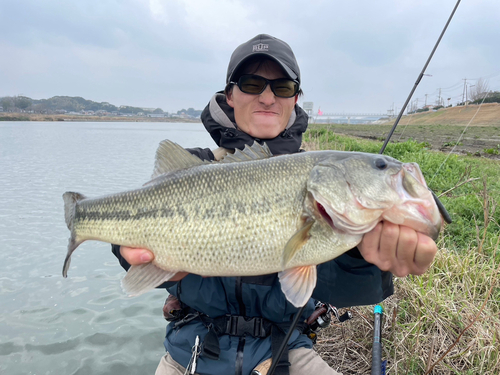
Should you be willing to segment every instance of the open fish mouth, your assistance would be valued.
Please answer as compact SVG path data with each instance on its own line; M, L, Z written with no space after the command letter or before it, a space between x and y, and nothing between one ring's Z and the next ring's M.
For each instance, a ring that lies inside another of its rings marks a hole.
M383 219L398 224L408 226L431 237L435 240L438 236L443 223L443 219L437 206L431 191L428 188L422 173L419 167L416 163L403 163L401 171L392 177L392 187L398 194L400 198L400 202L382 214Z
M351 199L343 208L339 209L339 205L330 203L322 194L315 190L310 190L317 215L336 232L357 235L362 235L373 229L380 221L385 220L391 223L410 227L437 240L442 224L442 219L431 192L429 190L419 166L414 163L404 163L400 171L387 177L387 188L394 191L396 199L394 202L377 203L367 196L359 192L351 194Z
M344 233L361 235L368 232L375 227L379 220L378 219L360 224L353 221L346 215L341 214L331 208L326 199L317 193L313 193L315 207L318 213L325 222L329 224L334 231ZM366 210L358 202L357 204L360 209Z

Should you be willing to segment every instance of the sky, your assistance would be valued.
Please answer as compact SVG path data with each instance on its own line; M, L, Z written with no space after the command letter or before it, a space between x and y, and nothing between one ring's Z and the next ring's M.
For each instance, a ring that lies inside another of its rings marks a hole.
M204 109L214 93L224 88L227 66L232 52L240 44L263 32L284 40L293 48L301 70L303 95L298 103L314 102L314 113L319 109L324 113L384 113L393 108L399 111L410 92L455 5L457 0L359 0L353 1L321 0L216 0L0 0L0 97L22 95L37 99L49 98L56 95L79 96L98 102L161 109L172 113L184 108ZM446 105L462 101L465 83L469 92L480 77L486 82L490 90L500 90L500 0L462 0L413 98L418 105L433 104L438 98L440 89Z

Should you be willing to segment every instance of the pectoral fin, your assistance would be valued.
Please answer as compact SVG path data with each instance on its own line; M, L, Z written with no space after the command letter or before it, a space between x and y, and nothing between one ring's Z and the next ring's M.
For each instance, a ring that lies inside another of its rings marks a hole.
M300 307L306 304L310 298L316 285L317 279L317 272L316 265L304 266L288 269L279 273L278 275L281 285L282 290L288 300L296 307Z
M124 291L131 296L137 296L155 288L165 282L171 279L178 271L167 271L160 268L151 263L142 265L135 265L131 266L121 283Z
M314 222L313 220L307 220L303 225L290 239L285 246L283 254L282 263L282 268L286 268L287 265L293 258L301 248L302 248L309 238L309 232Z

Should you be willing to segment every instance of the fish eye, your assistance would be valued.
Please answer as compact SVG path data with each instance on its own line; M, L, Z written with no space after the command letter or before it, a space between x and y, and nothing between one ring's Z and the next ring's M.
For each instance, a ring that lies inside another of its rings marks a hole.
M376 159L375 164L376 168L381 169L379 170L384 170L387 166L387 164L385 160L381 158L377 158L379 159Z

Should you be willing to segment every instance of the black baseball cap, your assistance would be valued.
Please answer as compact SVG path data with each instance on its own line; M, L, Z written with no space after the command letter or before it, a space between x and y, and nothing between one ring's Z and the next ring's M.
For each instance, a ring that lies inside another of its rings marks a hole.
M226 84L233 81L233 76L247 59L260 55L262 56L266 56L275 61L281 66L289 77L300 82L300 70L292 49L288 44L281 40L266 34L260 34L237 47L231 56L227 72Z

